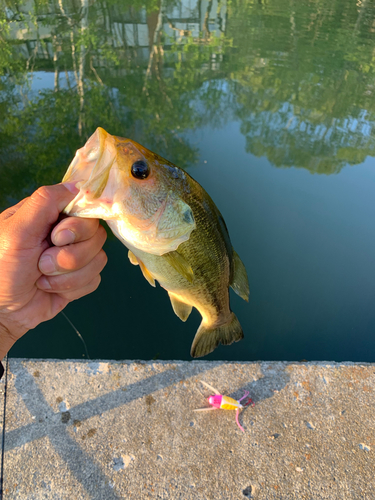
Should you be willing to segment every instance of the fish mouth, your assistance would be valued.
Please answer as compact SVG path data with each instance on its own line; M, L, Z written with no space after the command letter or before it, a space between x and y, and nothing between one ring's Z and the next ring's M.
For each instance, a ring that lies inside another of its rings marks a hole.
M81 190L78 194L64 209L64 213L68 215L89 218L95 218L100 217L104 219L114 218L111 200L98 200L102 194L107 184L111 168L117 156L113 137L100 127L98 127L94 134L91 136L84 146L77 151L75 156L68 168L62 182L74 182L76 187Z
M174 190L167 191L162 187L156 192L141 188L133 181L129 173L131 162L139 156L143 156L142 148L127 139L120 139L109 134L99 127L82 148L78 150L64 177L62 182L73 182L80 191L63 211L66 215L86 218L98 218L108 221L113 232L128 246L156 255L162 255L176 249L183 242L188 240L196 225L192 210ZM149 193L153 194L150 202ZM137 155L132 156L136 151Z

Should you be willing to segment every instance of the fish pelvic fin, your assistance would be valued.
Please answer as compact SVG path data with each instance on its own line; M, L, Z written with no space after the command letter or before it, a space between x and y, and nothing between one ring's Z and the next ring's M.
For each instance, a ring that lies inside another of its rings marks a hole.
M232 281L231 281L230 285L234 292L246 301L248 302L249 298L249 286L247 274L245 267L243 263L237 253L233 249L233 258L232 263L234 268Z
M131 264L135 265L139 265L138 259L137 258L133 253L133 251L132 253L130 249L128 252L128 257L131 263Z
M187 320L192 310L192 306L181 301L179 297L174 294L170 292L168 292L171 301L172 307L176 315L184 322Z
M241 340L244 336L241 326L235 314L232 311L227 322L213 328L208 328L202 322L194 338L191 349L191 357L201 357L206 355L213 351L219 344L228 345L234 342Z
M143 275L145 279L149 282L151 286L156 287L155 282L155 280L152 275L141 260L134 255L134 253L129 250L128 255L128 257L130 261L133 265L139 265Z
M140 268L145 278L150 284L151 286L156 287L155 282L155 280L149 271L141 260L137 259L139 263Z

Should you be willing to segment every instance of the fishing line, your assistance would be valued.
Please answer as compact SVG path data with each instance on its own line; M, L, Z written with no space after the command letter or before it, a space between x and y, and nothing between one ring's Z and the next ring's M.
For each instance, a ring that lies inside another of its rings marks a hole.
M72 322L62 310L61 313L65 318L71 326L78 336L82 342L84 346L86 354L87 359L91 359L89 355L87 347L85 342L82 336L78 330L74 325ZM0 499L1 500L1 496Z
M5 430L6 408L7 391L8 371L8 355L6 355L5 360L5 368L4 391L4 397L3 414L3 418L2 441L1 459L0 480L0 500L4 499L3 498L3 494L4 472L4 465L5 443Z

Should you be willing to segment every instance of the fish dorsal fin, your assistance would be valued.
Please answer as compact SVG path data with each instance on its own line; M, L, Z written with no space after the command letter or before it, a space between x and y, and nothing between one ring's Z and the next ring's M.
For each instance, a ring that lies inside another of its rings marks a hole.
M238 295L246 301L250 300L249 299L249 287L247 273L244 265L237 253L233 249L233 257L232 261L233 267L233 277L230 285L236 294Z
M128 252L128 257L131 263L131 264L135 265L139 265L138 259L137 258L130 249Z
M179 297L174 294L170 292L168 292L174 312L181 320L185 322L188 318L192 310L192 306L181 301Z
M163 254L162 256L175 270L191 283L193 282L193 278L194 274L192 269L190 265L182 255L177 251L173 251Z

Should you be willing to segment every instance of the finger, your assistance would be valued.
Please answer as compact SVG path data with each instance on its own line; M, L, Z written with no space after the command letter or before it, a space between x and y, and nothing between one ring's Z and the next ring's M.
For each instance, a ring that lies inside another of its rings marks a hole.
M46 238L52 226L58 219L60 213L64 208L75 196L79 191L72 182L50 186L44 186L35 191L20 207L14 214L12 218L14 241L23 248L33 248Z
M35 284L38 288L51 293L64 293L79 290L87 285L102 271L106 264L108 259L104 251L102 249L88 265L79 270L68 273L55 276L41 276Z
M84 241L89 239L94 236L98 229L99 225L98 219L84 219L76 217L66 217L53 229L51 239L53 244L60 247L75 242Z
M105 229L101 226L99 226L97 231L92 238L88 240L61 247L51 247L44 251L39 261L39 270L46 275L53 276L78 270L86 266L101 250L107 236Z
M98 287L101 281L101 277L102 276L98 275L89 283L85 286L77 290L72 291L58 294L61 298L68 300L70 302L78 299L95 291Z

